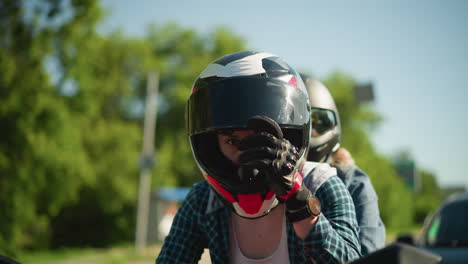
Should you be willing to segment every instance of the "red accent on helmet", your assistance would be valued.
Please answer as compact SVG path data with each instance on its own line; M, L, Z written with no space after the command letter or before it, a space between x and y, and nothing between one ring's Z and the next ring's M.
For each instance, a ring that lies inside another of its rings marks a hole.
M191 93L193 93L197 90L195 86L193 86L191 90Z
M218 181L206 174L205 177L210 184L215 187L218 192L219 193L225 197L229 202L234 203L236 202L233 196L229 192L219 185Z
M294 87L298 87L296 79L294 75L293 75L291 79L290 79L288 83L294 86Z
M285 195L279 197L285 200L287 200L288 199L298 191L302 184L302 179L303 181L302 174L301 176L300 172L296 172L296 176L294 185L291 191Z
M263 201L260 193L257 193L253 194L239 194L237 195L238 199L238 203L241 208L248 214L257 214L260 209L263 203Z
M269 191L266 195L265 200L269 200L273 197L274 193L271 191Z

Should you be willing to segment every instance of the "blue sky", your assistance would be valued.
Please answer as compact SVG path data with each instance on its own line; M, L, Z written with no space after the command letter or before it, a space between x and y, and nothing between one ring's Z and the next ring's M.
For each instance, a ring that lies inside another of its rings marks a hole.
M384 116L385 122L372 135L377 149L382 153L391 155L400 150L408 150L415 159L418 167L434 172L441 185L465 185L468 189L468 177L464 175L465 150L468 150L468 60L468 0L413 0L377 1L373 0L353 1L295 1L216 1L210 0L192 1L184 0L160 1L142 0L138 1L112 0L102 0L102 6L110 12L100 27L101 32L108 32L121 27L129 36L143 36L149 23L163 24L169 21L173 21L184 27L193 28L202 33L208 33L220 26L225 26L245 39L251 49L273 53L282 57L297 70L313 72L320 80L337 70L348 73L361 82L373 81L376 96L375 109Z

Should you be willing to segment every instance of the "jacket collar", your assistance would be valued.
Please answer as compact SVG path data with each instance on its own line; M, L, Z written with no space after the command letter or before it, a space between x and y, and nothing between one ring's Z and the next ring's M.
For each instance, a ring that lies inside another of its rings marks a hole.
M205 211L205 215L210 214L220 209L225 207L222 202L217 196L211 188L209 190L209 196L208 203Z

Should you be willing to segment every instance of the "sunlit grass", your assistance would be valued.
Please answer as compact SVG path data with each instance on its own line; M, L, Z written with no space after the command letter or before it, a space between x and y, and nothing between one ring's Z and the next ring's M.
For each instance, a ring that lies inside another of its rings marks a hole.
M94 249L90 248L78 249L63 249L39 252L34 252L23 254L16 259L23 264L79 264L83 263L92 264L139 264L154 263L156 257L160 249L160 245L153 245L148 247L140 253L136 252L132 245L126 245L122 246L119 246L107 249Z

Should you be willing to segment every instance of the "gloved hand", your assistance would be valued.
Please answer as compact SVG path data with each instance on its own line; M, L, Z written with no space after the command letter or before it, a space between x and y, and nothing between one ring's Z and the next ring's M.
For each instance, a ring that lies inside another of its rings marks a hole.
M278 197L285 197L294 188L295 182L295 176L297 171L296 166L299 155L295 147L289 143L289 141L283 138L278 138L266 132L260 132L248 136L241 141L239 145L239 149L242 153L239 158L240 165L239 174L242 180L254 177L261 177L271 188Z
M239 158L240 165L239 174L242 180L246 180L261 177L262 179L276 195L279 200L286 203L286 209L291 212L297 211L306 207L311 194L309 190L302 185L302 177L298 171L298 164L299 154L297 150L287 139L283 138L283 134L278 124L273 120L267 117L261 116L257 116L249 120L248 128L253 129L256 133L246 137L239 143L239 148L242 152Z

